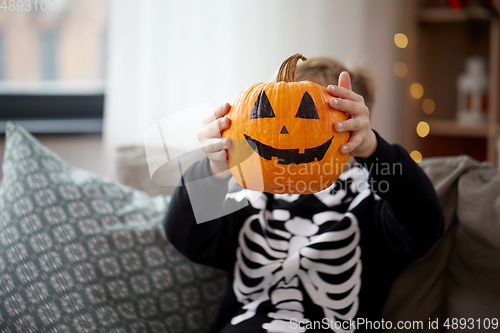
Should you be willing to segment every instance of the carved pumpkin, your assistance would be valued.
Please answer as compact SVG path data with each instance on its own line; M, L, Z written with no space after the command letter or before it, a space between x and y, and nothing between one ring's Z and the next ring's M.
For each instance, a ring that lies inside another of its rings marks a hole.
M309 81L294 82L295 70L298 60L307 60L304 56L297 54L287 59L281 66L276 82L255 84L241 91L236 97L227 116L231 121L231 126L222 133L222 137L231 139L233 143L228 150L228 163L234 177L241 186L253 190L274 193L284 193L307 194L320 191L331 186L341 173L349 155L340 153L339 148L349 140L350 132L337 133L333 126L336 121L347 120L346 114L332 109L328 103L332 96L327 92L326 88Z

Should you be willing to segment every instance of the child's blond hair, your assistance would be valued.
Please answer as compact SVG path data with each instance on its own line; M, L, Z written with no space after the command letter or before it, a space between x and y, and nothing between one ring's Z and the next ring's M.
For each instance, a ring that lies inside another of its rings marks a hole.
M295 81L299 81L308 80L326 87L327 85L332 84L337 85L339 74L343 71L349 72L351 79L352 90L364 97L366 106L371 110L375 100L375 87L374 82L370 74L366 69L362 68L349 69L333 58L325 57L314 57L298 64L295 75Z

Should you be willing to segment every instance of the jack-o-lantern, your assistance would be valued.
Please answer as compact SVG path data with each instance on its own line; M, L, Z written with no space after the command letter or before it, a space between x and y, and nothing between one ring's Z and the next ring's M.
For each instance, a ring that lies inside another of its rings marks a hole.
M350 132L337 133L333 126L336 121L342 121L347 119L346 113L331 109L329 102L331 96L324 87L309 81L294 82L295 71L298 59L307 60L303 55L296 54L282 63L276 82L255 84L241 91L236 97L227 116L231 121L230 127L222 132L222 137L232 139L233 144L228 150L228 163L232 173L239 184L248 189L272 193L284 193L307 194L320 191L331 186L341 173L349 155L340 153L339 148L349 140Z

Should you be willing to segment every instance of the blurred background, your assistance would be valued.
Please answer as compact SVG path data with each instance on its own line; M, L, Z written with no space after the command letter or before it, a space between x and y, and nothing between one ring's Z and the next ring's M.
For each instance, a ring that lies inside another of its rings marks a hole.
M4 131L6 120L17 121L70 164L116 179L135 177L147 178L143 141L144 134L149 127L171 114L200 103L211 102L214 107L232 100L240 90L256 82L268 81L287 57L298 52L308 57L329 56L336 58L351 68L364 67L373 75L377 86L376 101L372 113L372 125L387 141L402 144L416 161L433 156L467 154L477 159L498 165L500 48L499 0L350 0L275 0L216 1L130 0L39 0L35 1L4 1L0 7L0 133ZM185 132L179 123L175 149L182 150ZM0 137L0 154L3 154L4 137Z

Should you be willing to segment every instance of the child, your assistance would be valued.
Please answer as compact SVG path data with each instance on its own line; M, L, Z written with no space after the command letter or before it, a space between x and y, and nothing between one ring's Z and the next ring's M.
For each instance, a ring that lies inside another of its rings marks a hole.
M351 139L340 148L341 153L350 155L346 169L329 189L309 195L276 195L240 189L240 193L226 193L229 176L226 148L231 144L230 140L220 138L220 132L229 126L229 119L224 116L231 107L226 103L205 119L198 138L207 157L187 170L183 176L186 186L176 188L164 224L167 238L179 251L192 261L222 269L228 272L228 279L213 328L214 332L289 332L332 331L336 332L371 331L381 323L380 313L392 283L406 265L425 254L443 233L444 217L437 196L428 178L402 147L389 144L370 128L369 109L373 102L373 85L366 74L353 72L352 79L343 66L330 58L316 58L300 64L296 72L296 81L307 80L326 86L331 96L330 107L348 113L349 119L333 124L338 132L351 131ZM194 195L204 198L203 209L217 211L241 196L251 197L250 204L240 210L198 225L193 212L200 208L189 197Z

